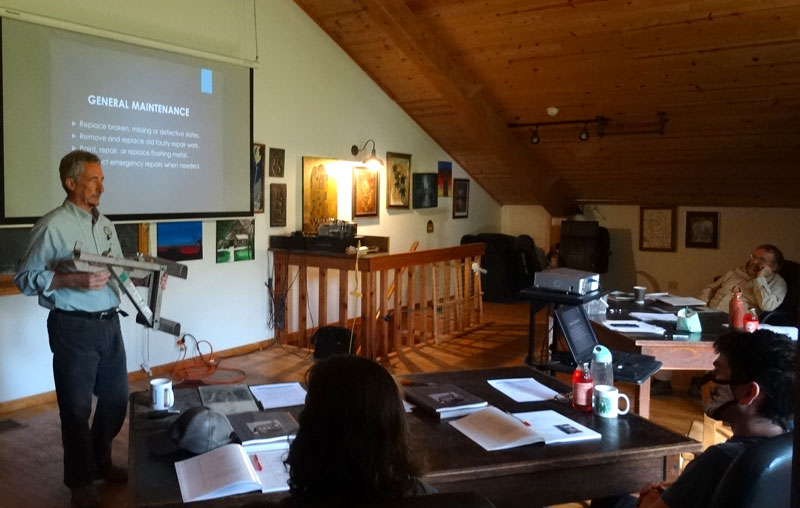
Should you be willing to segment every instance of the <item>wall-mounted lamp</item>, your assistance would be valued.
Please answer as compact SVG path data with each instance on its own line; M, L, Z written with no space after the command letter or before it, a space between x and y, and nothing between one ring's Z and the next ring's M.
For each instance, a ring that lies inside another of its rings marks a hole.
M383 160L376 156L376 152L375 143L373 139L368 139L360 149L359 149L357 145L351 145L351 154L354 156L358 156L359 153L364 151L369 143L372 142L372 148L370 156L363 159L363 163L370 169L374 171L377 171L384 167L384 163Z

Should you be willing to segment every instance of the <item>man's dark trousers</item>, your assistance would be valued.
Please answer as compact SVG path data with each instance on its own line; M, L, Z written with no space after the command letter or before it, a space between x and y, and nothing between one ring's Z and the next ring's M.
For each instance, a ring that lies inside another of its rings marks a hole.
M64 483L72 489L89 485L98 476L108 472L111 467L111 443L121 428L126 416L128 396L128 381L125 350L117 314L88 317L60 311L50 311L47 324L51 350L53 354L53 371L58 404L60 413L64 456ZM91 414L93 393L98 397L94 416L90 427L89 418Z

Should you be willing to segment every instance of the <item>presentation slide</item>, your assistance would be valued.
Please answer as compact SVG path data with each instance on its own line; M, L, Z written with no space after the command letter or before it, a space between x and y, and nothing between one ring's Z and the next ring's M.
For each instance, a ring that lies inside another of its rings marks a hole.
M65 196L58 177L58 162L65 153L78 148L100 156L105 176L105 190L100 207L102 213L122 219L151 218L209 217L251 213L250 204L251 111L250 68L171 53L3 18L2 25L3 87L3 191L5 220L38 217L61 203Z

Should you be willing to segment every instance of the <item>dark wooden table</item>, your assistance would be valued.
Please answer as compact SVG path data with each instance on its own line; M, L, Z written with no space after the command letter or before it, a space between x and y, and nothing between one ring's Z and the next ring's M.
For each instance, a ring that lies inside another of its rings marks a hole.
M648 334L624 333L610 329L602 324L602 320L595 316L591 316L593 329L600 343L617 350L635 352L654 356L658 361L662 362L662 370L694 370L707 371L713 369L713 362L717 355L713 345L714 340L729 329L727 325L728 314L718 311L699 312L702 332L692 333L677 331L675 322L652 322L666 330L663 336ZM631 301L624 302L609 302L609 308L605 319L635 319L630 316L630 312L654 312L655 308L675 313L681 308L648 301L641 305ZM649 417L650 395L650 381L636 387L633 402L633 410L643 417Z
M608 420L575 411L564 403L553 401L517 403L490 387L485 380L499 378L533 377L559 391L566 391L565 385L529 367L517 367L404 376L421 382L452 383L487 400L491 404L510 412L553 409L601 433L603 439L583 442L548 445L538 444L488 453L445 421L437 421L426 414L413 412L408 419L413 448L426 461L427 469L424 479L443 492L470 491L485 495L499 507L531 507L636 491L647 483L675 477L674 457L681 453L699 451L700 443L662 428L636 415L627 415L615 420ZM147 434L166 424L141 418L146 412L146 394L133 394L131 402L129 469L130 507L177 507L181 500L172 458L154 457L147 450L145 440ZM197 505L219 507L238 506L252 499L279 500L284 494L246 494L202 502ZM177 405L182 409L192 406L191 396L180 395Z

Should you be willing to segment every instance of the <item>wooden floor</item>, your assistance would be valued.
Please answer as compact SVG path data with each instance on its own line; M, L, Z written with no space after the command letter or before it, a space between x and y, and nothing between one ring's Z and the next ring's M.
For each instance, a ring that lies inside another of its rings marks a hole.
M9 419L23 426L0 431L0 508L65 508L70 506L69 492L62 482L62 452L58 411L53 403L0 415L0 424ZM467 336L452 340L442 345L422 345L389 358L382 363L393 374L521 365L527 352L527 331L528 305L520 304L485 304L485 327ZM232 358L223 358L219 367L243 370L247 376L244 382L250 384L302 380L311 363L310 353L293 347L276 344L263 350ZM693 419L702 418L700 403L681 392L671 396L652 399L651 420L677 432L686 433ZM127 486L96 484L105 507L125 507L127 502ZM127 464L128 429L127 420L115 443L114 460L116 464ZM131 384L131 391L145 390L147 381L138 381ZM537 338L544 335L544 322L537 324ZM561 507L577 507L583 504L573 503ZM223 371L217 377L234 374Z

